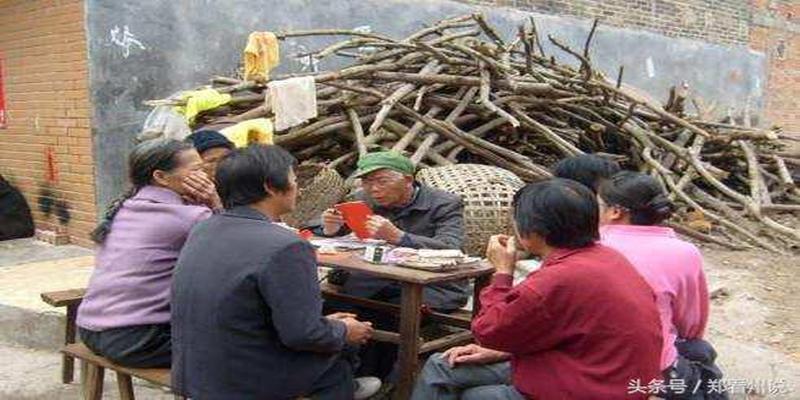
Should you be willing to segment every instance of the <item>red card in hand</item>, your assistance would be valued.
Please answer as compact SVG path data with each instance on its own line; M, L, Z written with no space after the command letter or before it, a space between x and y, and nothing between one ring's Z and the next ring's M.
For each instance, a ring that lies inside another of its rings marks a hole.
M303 229L298 231L298 235L302 238L306 240L310 240L313 236L313 232L311 230L307 229Z
M373 215L372 211L366 203L362 201L356 201L334 205L335 209L341 213L347 226L353 231L358 238L363 239L370 238L366 227L366 223L370 215Z

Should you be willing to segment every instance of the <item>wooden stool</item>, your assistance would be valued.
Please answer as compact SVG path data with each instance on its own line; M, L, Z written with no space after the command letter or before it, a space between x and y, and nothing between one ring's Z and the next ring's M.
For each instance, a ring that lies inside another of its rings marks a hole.
M54 307L66 307L66 314L65 335L64 344L68 345L76 342L76 324L77 310L82 300L86 290L82 288L80 289L74 289L59 291L41 293L40 295L43 301ZM62 383L72 383L74 376L74 358L66 353L62 355Z
M89 400L102 400L105 369L115 371L121 400L135 400L132 381L133 376L160 386L171 388L170 368L131 368L118 365L94 353L82 343L74 343L66 346L60 351L64 354L82 361L82 388L84 399ZM175 399L183 400L184 397L176 394Z

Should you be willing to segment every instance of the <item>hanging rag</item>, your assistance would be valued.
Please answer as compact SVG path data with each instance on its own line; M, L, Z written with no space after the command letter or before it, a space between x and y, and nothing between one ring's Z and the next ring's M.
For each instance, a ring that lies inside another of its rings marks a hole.
M277 37L271 32L253 32L249 35L247 44L244 50L244 78L248 81L257 81L262 82L268 80L270 71L279 64L280 59L279 54L279 46Z
M163 105L154 108L148 115L144 123L141 131L136 137L136 142L141 142L158 138L166 138L181 141L191 134L192 132L185 120L184 116L176 112L173 106Z
M269 119L263 118L257 118L238 123L238 124L220 130L220 133L224 135L229 140L234 143L237 148L244 147L250 144L256 143L263 144L273 144L273 124Z
M268 85L269 92L267 97L275 117L275 131L281 131L300 124L308 120L317 116L317 105L315 81L313 77L307 76L276 81L272 81Z
M184 115L187 123L192 124L197 115L204 111L214 109L231 101L231 94L223 94L214 89L203 89L195 91L188 91L181 93L179 98L186 101L186 106L175 106L175 111Z

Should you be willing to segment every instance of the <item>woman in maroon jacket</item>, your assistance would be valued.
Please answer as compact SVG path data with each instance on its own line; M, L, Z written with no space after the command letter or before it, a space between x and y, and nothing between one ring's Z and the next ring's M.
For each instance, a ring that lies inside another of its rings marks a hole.
M598 206L593 192L579 183L561 178L527 185L516 194L513 205L516 237L497 235L491 238L486 254L496 269L492 284L481 293L482 308L472 324L472 331L479 344L453 348L428 360L415 389L412 399L560 399L583 400L644 399L648 397L647 383L660 376L661 329L652 290L622 255L598 243ZM516 286L511 286L518 248L524 249L543 258L542 267Z

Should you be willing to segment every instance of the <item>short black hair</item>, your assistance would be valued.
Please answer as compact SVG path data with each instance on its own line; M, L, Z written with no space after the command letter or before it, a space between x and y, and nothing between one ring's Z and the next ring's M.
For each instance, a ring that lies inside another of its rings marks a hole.
M296 159L286 150L276 145L250 145L250 146L233 151L220 162L216 175L217 189L225 208L230 208L255 203L269 197L265 185L280 192L289 189L289 173L297 163Z
M643 173L631 171L623 171L616 174L608 180L602 182L599 188L599 195L606 204L623 208L630 214L630 223L636 225L656 225L669 218L674 210L674 206L657 180L651 176Z
M599 239L598 227L599 221L599 212L595 194L585 186L575 181L557 178L547 180L526 185L515 194L513 202L513 215L518 233L524 238L534 233L542 237L548 245L557 248L581 248L589 246Z
M597 188L602 180L609 178L621 170L617 163L607 158L592 154L585 154L566 158L561 160L552 167L554 177L569 179L582 183L590 189L596 192Z
M233 150L235 147L234 143L218 131L210 130L199 130L189 135L185 140L193 145L197 151L201 154L207 150L221 147Z

